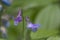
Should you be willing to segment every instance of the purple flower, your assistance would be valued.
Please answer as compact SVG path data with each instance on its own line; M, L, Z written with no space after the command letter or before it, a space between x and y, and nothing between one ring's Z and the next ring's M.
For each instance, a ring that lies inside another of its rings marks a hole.
M14 25L16 25L17 26L19 22L21 22L22 21L21 10L19 10L18 13L17 17L14 19Z
M38 31L37 30L40 26L40 24L34 24L29 21L29 17L26 17L27 24L27 28L32 30L34 32Z

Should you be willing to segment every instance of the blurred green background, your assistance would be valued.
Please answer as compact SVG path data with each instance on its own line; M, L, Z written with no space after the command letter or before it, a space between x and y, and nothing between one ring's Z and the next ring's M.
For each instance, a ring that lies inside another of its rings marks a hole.
M23 22L22 22L16 27L14 26L13 21L14 20L9 21L11 22L11 26L7 29L8 31L8 36L9 36L8 40L55 40L60 40L59 37L60 39L60 10L59 6L60 8L59 0L13 0L13 2L11 6L6 10L6 13L10 14L14 16L16 15L18 11L17 8L22 8L23 12L24 19L25 17L25 16L29 16L30 18L32 23L34 23L41 24L41 25L37 32L33 33L35 32L31 32L31 31L26 29L26 24L25 19L24 22L25 22L24 25L24 33L23 30ZM23 38L23 33L24 35L24 39ZM1 40L1 39L0 38L0 40Z

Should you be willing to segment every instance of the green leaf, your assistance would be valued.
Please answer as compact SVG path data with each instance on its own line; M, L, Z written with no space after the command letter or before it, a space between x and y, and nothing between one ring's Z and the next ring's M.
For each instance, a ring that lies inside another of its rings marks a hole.
M35 33L32 32L31 35L32 39L40 38L45 37L51 36L52 35L56 35L57 32L56 27L57 29L60 22L60 15L59 6L57 5L50 5L45 8L40 12L38 14L35 20L35 24L36 23L42 24L41 25L37 32Z
M0 39L1 40L6 40L4 39Z
M50 37L46 40L60 40L60 37L56 36L55 37L53 36L51 37Z
M57 0L25 0L23 6L24 9L32 8L35 7L40 6L44 6L54 3L52 2L57 2Z
M57 0L18 0L20 1L14 0L12 7L15 8L20 6L21 8L26 9L39 6L45 6L50 4L54 2L57 2Z

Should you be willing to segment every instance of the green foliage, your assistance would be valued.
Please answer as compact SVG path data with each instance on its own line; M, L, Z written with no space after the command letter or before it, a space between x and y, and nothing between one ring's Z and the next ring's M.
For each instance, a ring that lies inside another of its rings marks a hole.
M51 36L56 35L57 31L56 29L57 29L60 22L60 17L59 19L60 14L59 11L60 13L59 8L57 5L49 5L49 6L45 8L40 12L39 13L36 18L35 21L35 23L40 23L41 25L41 26L37 32L36 33L32 33L31 37L32 35L32 38L40 38L49 36L53 35Z
M60 37L58 36L53 37L53 36L47 39L48 40L60 40Z
M41 26L36 33L30 32L32 34L30 34L32 39L37 40L41 38L45 38L51 36L55 36L58 32L58 30L57 30L59 26L60 22L60 11L59 6L57 2L59 1L57 0L14 0L12 6L8 8L6 12L12 15L16 15L17 13L17 8L19 7L23 9L23 16L26 17L24 16L29 16L31 20L33 23L37 23L41 24ZM8 29L8 33L9 37L10 40L17 40L19 36L20 38L21 36L21 34L20 34L22 31L22 29L21 29L23 25L23 23L20 23L16 28L13 24L13 21L11 21L11 25ZM26 26L24 23L25 27L26 27ZM25 30L26 30L26 29L25 28ZM27 36L27 35L26 34L26 36Z

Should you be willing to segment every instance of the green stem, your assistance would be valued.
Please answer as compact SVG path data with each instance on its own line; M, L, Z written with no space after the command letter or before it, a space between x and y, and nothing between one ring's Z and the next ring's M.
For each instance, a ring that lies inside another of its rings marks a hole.
M22 22L23 20L22 25L20 28L20 34L18 40L23 40L24 38L24 21L23 10L22 11Z
M60 23L58 29L58 34L56 35L60 36ZM59 10L60 8L60 0L59 1Z
M1 11L0 13L0 28L1 26ZM0 32L0 36L1 38L1 34Z
M26 33L25 40L31 40L31 38L30 33L31 35L31 30L27 30Z
M60 36L60 25L59 23L58 31L57 35Z
M58 0L58 4L60 8L60 0Z
M4 10L0 11L0 28L1 26L1 16L3 11ZM0 36L1 38L1 34L0 32Z
M23 23L23 29L22 33L23 39L22 40L24 39L24 17L22 13ZM23 14L23 11L22 12Z

